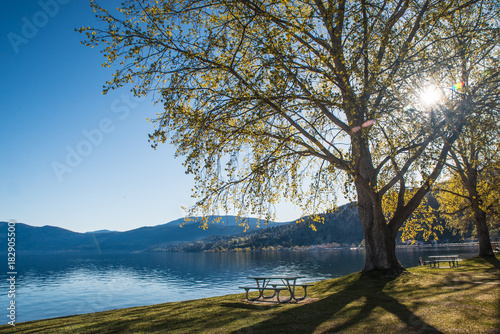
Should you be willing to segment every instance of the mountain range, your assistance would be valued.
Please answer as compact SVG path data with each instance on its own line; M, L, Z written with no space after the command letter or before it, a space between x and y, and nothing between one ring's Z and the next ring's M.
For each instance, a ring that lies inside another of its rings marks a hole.
M223 216L221 222L215 222L215 217L209 218L209 228L205 230L200 228L199 217L187 223L183 227L179 226L184 222L183 218L161 225L143 227L128 231L122 232L102 230L84 233L75 232L58 227L50 226L36 227L21 223L16 223L16 252L89 252L93 253L112 252L138 252L147 250L153 247L164 247L175 244L196 241L214 235L220 236L237 234L243 232L243 227L239 226L235 216ZM7 222L0 222L0 240L7 240ZM258 219L248 217L249 231L257 229ZM281 223L270 223L266 226L277 226ZM0 252L5 251L1 248Z
M304 217L302 222L277 223L271 222L264 226L257 218L246 218L250 228L243 234L244 228L238 224L236 216L221 216L220 222L216 222L217 217L210 217L208 229L203 230L200 225L200 218L196 218L182 226L183 218L161 225L143 227L123 232L104 230L84 233L80 233L53 226L36 227L20 223L16 223L16 252L55 252L128 253L150 251L230 251L284 248L329 244L334 246L359 245L364 237L359 219L358 211L355 204L346 204L334 212L318 215L324 219L324 223L314 223L315 229L310 228L313 217ZM458 242L462 239L456 232L445 226L443 235L439 235L440 241L451 242ZM7 240L7 222L0 222L0 240ZM422 231L416 240L423 240ZM7 249L0 249L4 253ZM401 242L399 236L397 242Z

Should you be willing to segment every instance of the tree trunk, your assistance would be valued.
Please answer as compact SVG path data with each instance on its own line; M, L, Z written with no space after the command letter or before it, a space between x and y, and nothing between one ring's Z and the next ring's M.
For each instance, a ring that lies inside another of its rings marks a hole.
M471 203L471 209L473 213L479 242L479 256L492 256L494 255L490 240L489 232L487 224L486 213L481 207L482 200L480 195L478 191L477 192L478 186L478 174L477 169L473 168L468 171L466 180L468 180L467 189L468 190Z
M386 221L382 208L381 200L375 192L377 187L377 175L372 163L371 153L369 149L369 144L366 137L359 137L354 143L353 148L354 156L358 156L354 168L357 172L354 178L358 201L358 211L364 234L365 240L365 249L366 253L365 264L363 271L378 271L384 274L397 274L404 270L404 269L397 259L395 252L395 239L397 231L395 232L390 228Z
M490 239L489 232L486 219L486 213L481 208L477 200L473 200L472 207L474 214L475 221L479 244L479 256L492 256L494 255Z
M363 271L379 271L399 273L404 269L397 259L395 252L395 234L388 226L382 211L381 203L375 202L368 192L360 185L356 183L358 199L358 207L359 215L363 230L365 239L365 249L366 253L365 264Z

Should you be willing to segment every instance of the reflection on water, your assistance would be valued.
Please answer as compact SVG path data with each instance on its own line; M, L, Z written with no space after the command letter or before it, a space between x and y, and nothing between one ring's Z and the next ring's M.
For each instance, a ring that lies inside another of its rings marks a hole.
M21 256L17 258L18 273L16 284L16 322L93 312L128 307L216 296L241 292L238 286L250 283L246 277L256 275L291 274L307 277L303 280L311 282L318 280L342 276L362 269L365 255L364 250L313 250L309 251L286 251L243 253L158 253L115 255L39 255ZM428 248L398 249L398 259L407 267L416 265L418 258L434 254L459 254L464 257L471 257L477 255L477 246L472 247ZM4 279L0 284L0 291L8 291L7 283ZM7 307L8 299L5 293L2 304ZM0 323L5 324L9 320L5 317Z

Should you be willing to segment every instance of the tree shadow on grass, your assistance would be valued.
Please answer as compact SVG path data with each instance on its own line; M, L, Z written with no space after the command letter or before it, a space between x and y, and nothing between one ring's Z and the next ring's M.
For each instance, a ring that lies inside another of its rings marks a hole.
M400 330L411 332L426 333L441 333L438 329L427 323L415 314L406 306L402 304L396 299L386 294L383 290L396 277L388 278L380 278L368 273L361 273L358 279L348 285L342 290L318 301L302 305L278 312L271 318L249 326L232 333L277 333L281 332L312 333L318 330L330 333L354 330L358 324L371 316L375 308L382 308L399 318L406 326ZM324 291L335 289L334 285L330 285Z
M500 260L494 255L492 256L486 256L482 257L483 259L493 265L495 268L500 269Z
M264 310L271 309L276 307L280 307L276 303L268 305L258 304L243 303L239 302L240 303L222 303L221 306L225 307L242 309L255 310Z
M500 269L500 261L497 257L496 255L492 256L487 256L483 257L483 259L492 265L497 269ZM500 318L500 300L498 300L497 311L498 318ZM500 274L497 273L497 279L500 279Z

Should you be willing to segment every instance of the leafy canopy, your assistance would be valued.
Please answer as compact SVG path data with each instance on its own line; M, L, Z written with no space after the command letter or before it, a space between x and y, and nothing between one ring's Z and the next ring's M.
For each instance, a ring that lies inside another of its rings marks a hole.
M104 92L129 84L137 97L152 94L165 108L153 121L157 129L150 136L153 146L170 140L177 148L177 155L185 156L186 172L194 175L197 184L192 195L200 201L190 210L206 212L238 210L240 215L255 214L270 220L273 216L273 205L284 198L301 205L305 212L316 212L320 207L334 209L339 186L346 196L353 196L353 185L362 186L376 200L389 196L400 186L396 209L406 206L412 198L406 191L434 182L440 169L430 168L425 152L435 156L436 148L456 133L463 114L454 107L431 120L413 106L418 94L417 84L429 77L435 63L430 51L436 43L445 43L445 39L434 32L442 27L442 18L478 2L457 0L443 2L435 0L288 1L268 2L248 0L183 0L143 1L126 1L113 13L92 2L98 17L108 24L106 28L80 28L87 36L86 45L101 46L107 59L103 66L118 66L113 78L104 88Z

